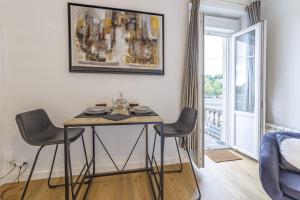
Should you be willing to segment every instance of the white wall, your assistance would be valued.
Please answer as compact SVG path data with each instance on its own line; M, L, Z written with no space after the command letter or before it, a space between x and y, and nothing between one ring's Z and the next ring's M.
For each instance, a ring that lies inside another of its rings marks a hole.
M267 45L267 122L295 129L300 129L300 83L300 56L300 13L299 15L300 7L300 0L290 0L286 1L278 0L265 0L262 2L263 6L262 12L263 18L268 20Z
M3 138L4 136L4 122L3 124L4 116L4 54L3 37L2 24L0 20L0 138ZM4 145L3 140L0 140L0 176L2 176L4 168L3 161L3 147ZM0 184L1 186L1 181Z
M29 0L25 1L7 0L0 0L0 18L3 25L5 58L4 66L5 74L5 103L4 136L0 136L4 146L5 154L13 153L13 157L18 160L24 160L32 162L37 149L25 143L20 136L14 118L17 113L41 107L46 109L50 117L56 125L61 126L64 120L68 119L79 113L85 108L98 102L111 102L111 98L120 91L124 92L129 99L150 106L162 116L167 122L176 120L180 109L180 98L184 51L186 37L188 10L188 1L176 0L136 0L116 1L104 0L100 1L92 0L79 1L82 3L161 13L165 14L165 76L128 75L96 74L69 73L68 68L67 0ZM120 162L125 160L125 154L128 154L141 127L121 128L110 128L106 127L98 130L114 156ZM41 160L38 164L37 172L45 176L44 172L49 169L54 148L45 148L41 155ZM80 143L76 143L72 149L73 164L78 168L82 155ZM144 145L140 144L131 163L138 165L144 161ZM99 167L106 167L111 165L100 148L97 156ZM167 159L171 160L176 154L173 141L167 145ZM62 148L59 152L58 168L63 169ZM85 138L90 148L90 133L89 128Z

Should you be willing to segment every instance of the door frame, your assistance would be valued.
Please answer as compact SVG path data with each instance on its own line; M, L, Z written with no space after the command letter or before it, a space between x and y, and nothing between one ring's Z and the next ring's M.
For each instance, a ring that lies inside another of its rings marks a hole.
M262 135L265 129L265 111L266 89L266 52L265 48L266 44L266 21L264 21L254 25L232 34L230 41L231 45L230 56L229 78L229 121L232 123L229 123L230 135L230 146L234 149L244 154L257 160L259 159L259 146ZM250 113L244 113L240 111L235 111L235 78L236 74L235 69L235 44L233 38L244 34L253 30L258 30L256 31L261 34L256 34L255 37L257 44L255 48L256 55L255 64L256 66L260 66L259 70L255 69L255 95L259 94L260 97L255 97L255 111L253 115L257 115L255 120L255 124L254 126L257 134L255 139L258 142L254 144L255 151L254 154L244 151L235 145L235 113L238 112L247 115Z
M226 146L230 149L231 144L230 135L230 128L229 124L230 120L229 115L230 114L229 109L229 102L230 97L228 91L229 93L229 80L230 56L230 38L231 34L220 33L216 32L209 32L211 31L205 32L204 37L204 39L206 34L207 35L222 37L225 41L224 50L225 53L224 57L223 74L223 83L222 81L223 87L222 93L223 97L223 104L222 108L223 116L223 134L225 134L226 141ZM203 59L204 65L204 71L205 69L205 62ZM205 53L205 48L204 50L204 55ZM204 149L205 147L205 142L204 144ZM204 134L204 138L205 140L205 136ZM205 39L204 41L205 44ZM205 113L205 108L204 111Z

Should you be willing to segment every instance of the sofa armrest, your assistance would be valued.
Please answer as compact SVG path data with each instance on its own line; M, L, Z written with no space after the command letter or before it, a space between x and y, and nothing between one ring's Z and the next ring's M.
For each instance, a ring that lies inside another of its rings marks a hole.
M273 200L280 200L283 198L283 194L280 188L280 169L279 165L280 161L279 154L279 149L276 137L277 136L275 135L279 133L266 133L268 134L264 135L262 140L260 152L260 158L259 171L261 182L263 186L264 189L267 193L272 199Z

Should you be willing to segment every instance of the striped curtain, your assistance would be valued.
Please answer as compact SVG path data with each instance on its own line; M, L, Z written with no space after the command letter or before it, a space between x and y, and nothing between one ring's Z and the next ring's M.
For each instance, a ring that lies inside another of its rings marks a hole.
M248 13L248 17L249 19L250 25L253 25L261 21L261 1L256 1L252 3L248 6L246 6L246 12Z
M181 101L181 107L189 107L194 108L198 110L198 76L199 54L198 50L199 46L199 12L200 0L191 0L191 7L189 23L188 32L187 44L186 48L183 78L182 96ZM188 148L193 150L197 149L198 131L197 133L198 128L196 128L194 132L188 139ZM183 146L181 141L181 147Z

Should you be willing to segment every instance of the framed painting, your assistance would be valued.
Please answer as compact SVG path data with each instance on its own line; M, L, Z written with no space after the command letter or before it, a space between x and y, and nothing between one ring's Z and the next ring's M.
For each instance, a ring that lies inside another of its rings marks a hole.
M70 72L89 72L112 73L128 73L145 74L164 75L164 15L155 13L96 6L71 3L68 3L69 40L69 68Z

